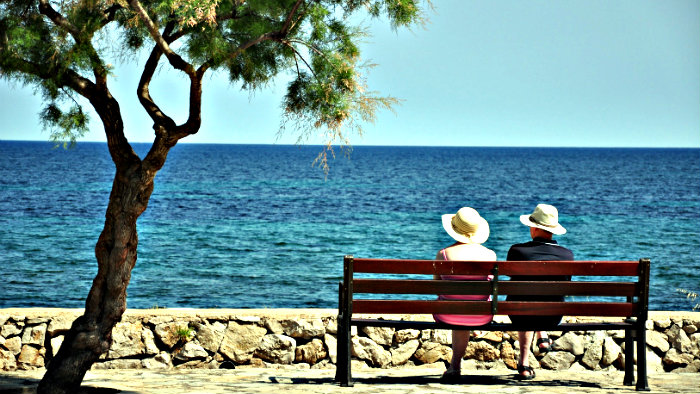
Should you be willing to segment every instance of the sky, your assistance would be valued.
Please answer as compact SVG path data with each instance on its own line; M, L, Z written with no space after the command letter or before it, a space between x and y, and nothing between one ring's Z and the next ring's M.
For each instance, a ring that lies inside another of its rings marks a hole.
M700 0L634 1L494 1L433 0L433 9L426 9L427 24L409 29L392 30L385 20L362 19L372 36L361 46L363 59L377 65L366 76L371 90L403 100L393 111L380 111L374 124L365 124L363 136L350 135L352 145L485 146L598 147L700 147ZM194 143L287 144L298 142L294 129L279 135L282 99L289 77L284 75L265 89L252 94L229 82L225 74L216 74L204 81L203 120L200 132L181 141ZM42 130L37 116L42 102L32 89L0 80L0 140L48 140L49 132ZM151 121L136 100L135 92L143 60L117 64L109 85L120 104L130 142L152 142ZM153 96L174 119L185 121L187 80L164 67L151 86ZM106 141L99 119L93 112L90 132L79 141ZM310 144L323 142L314 136L304 142Z

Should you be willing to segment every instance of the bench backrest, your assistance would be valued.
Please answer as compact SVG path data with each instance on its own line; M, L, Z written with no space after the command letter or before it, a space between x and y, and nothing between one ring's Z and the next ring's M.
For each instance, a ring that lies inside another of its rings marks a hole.
M650 259L635 261L467 261L372 259L356 258L347 255L344 260L344 279L340 286L340 313L350 317L353 313L370 314L413 314L526 315L613 316L647 319ZM595 300L556 302L526 301L503 301L498 295L557 296L592 296ZM492 295L491 301L462 301L426 299L425 294ZM468 281L434 280L433 275L493 275L492 281ZM572 281L555 281L503 280L502 276L573 276ZM382 274L380 278L355 277L357 273L372 274ZM355 299L356 294L368 294L361 299ZM395 300L397 294L405 295Z

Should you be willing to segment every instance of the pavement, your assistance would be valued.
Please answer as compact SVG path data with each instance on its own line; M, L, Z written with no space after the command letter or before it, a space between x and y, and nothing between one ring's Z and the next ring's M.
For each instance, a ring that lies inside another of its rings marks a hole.
M520 381L515 379L514 371L503 369L463 371L462 379L457 384L444 384L438 381L443 369L412 367L397 369L366 369L354 372L354 387L341 387L333 381L335 371L331 369L306 369L296 368L280 369L262 368L166 370L91 370L86 374L80 394L204 394L237 393L313 394L358 393L387 394L404 393L436 394L441 393L543 393L554 394L587 393L605 394L614 393L634 393L634 386L623 386L623 373L619 371L555 371L538 369L536 379L529 381ZM700 373L655 373L648 376L651 393L700 393ZM0 394L28 394L36 392L36 387L44 372L40 369L31 371L0 372Z

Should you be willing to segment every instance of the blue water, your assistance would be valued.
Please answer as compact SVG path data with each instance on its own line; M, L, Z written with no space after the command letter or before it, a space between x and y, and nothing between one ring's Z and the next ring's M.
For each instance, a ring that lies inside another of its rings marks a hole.
M128 291L129 308L172 307L219 308L337 307L337 282L341 279L343 254L379 258L433 258L437 250L452 243L440 224L440 214L456 212L461 206L474 206L491 224L491 236L486 244L503 260L510 245L528 240L528 229L519 223L518 215L529 213L538 202L556 205L568 234L557 238L580 259L652 259L651 308L655 310L689 310L695 305L676 289L700 290L700 149L589 149L386 147L356 147L348 160L341 155L332 161L329 176L310 166L320 147L180 144L174 148L158 177L150 205L139 221L139 256ZM94 246L102 227L114 170L105 143L79 143L74 150L54 149L49 142L0 142L0 307L82 307L96 269ZM136 143L135 149L142 157L150 146Z

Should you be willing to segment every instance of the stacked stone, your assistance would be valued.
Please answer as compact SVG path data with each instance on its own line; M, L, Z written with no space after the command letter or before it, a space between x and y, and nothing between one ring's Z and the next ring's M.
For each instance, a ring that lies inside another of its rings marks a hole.
M93 368L209 368L262 367L289 365L306 368L335 368L337 323L332 311L321 313L281 315L272 310L250 315L181 313L169 314L167 310L156 314L130 312L113 330L113 346ZM352 344L353 364L355 368L373 367L386 368L447 363L451 357L451 333L447 330L397 330L379 327L366 327L359 330L353 327ZM0 309L0 370L29 369L46 366L57 351L77 314L58 313L54 316L25 316L17 314L4 314ZM552 370L585 369L593 370L624 369L624 331L549 332L554 343L552 352L540 354L536 346L532 347L531 365ZM661 316L647 322L647 360L650 372L698 372L700 368L700 314L691 314L694 318ZM519 349L516 332L473 332L465 357L465 369L516 368Z

